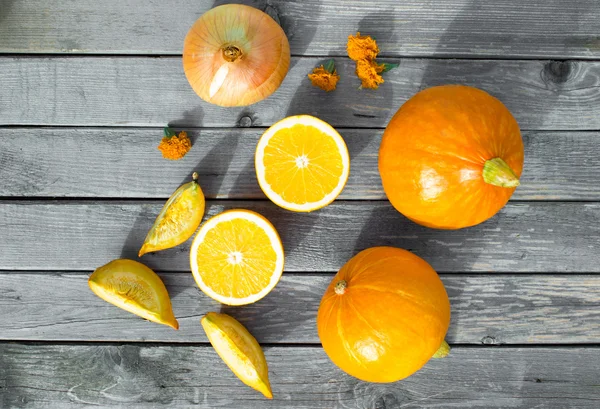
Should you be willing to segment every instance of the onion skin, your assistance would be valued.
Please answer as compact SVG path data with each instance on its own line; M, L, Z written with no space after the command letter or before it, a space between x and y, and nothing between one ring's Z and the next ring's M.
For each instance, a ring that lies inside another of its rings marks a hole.
M288 40L282 28L267 14L250 6L235 4L227 4L210 9L196 21L185 38L183 54L183 65L185 74L194 91L207 102L225 107L250 105L268 97L280 86L288 71L290 62L290 50Z

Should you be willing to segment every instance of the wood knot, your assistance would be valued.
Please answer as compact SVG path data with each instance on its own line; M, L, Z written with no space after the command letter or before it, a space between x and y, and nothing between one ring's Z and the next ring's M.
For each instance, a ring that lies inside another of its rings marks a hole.
M239 119L238 123L239 127L251 127L252 125L252 118L249 116L243 116Z
M486 336L482 338L481 342L485 345L496 345L497 343L495 337L491 336Z
M398 403L399 403L397 398L394 394L390 393L388 393L376 399L374 403L374 409L383 409L394 408L398 407Z
M545 64L541 74L542 80L547 84L562 84L566 83L569 79L573 71L574 67L574 63L569 61L550 61Z

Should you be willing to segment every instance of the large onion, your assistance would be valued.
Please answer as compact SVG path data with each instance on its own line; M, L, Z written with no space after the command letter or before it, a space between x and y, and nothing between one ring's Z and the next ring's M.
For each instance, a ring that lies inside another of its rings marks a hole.
M288 71L290 60L290 52L288 40L282 28L267 14L255 8L238 4L227 4L209 10L196 21L185 38L183 54L183 65L186 76L194 91L205 101L222 106L243 106L255 103L271 95L280 85Z

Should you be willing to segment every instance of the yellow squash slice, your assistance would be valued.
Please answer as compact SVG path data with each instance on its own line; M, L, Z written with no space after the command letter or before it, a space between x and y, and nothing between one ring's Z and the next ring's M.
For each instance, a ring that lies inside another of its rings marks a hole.
M240 209L227 211L213 217L204 223L198 232L192 244L190 255L191 269L196 282L202 291L215 300L224 304L235 305L249 304L258 301L269 293L280 279L284 265L284 253L282 244L278 234L274 227L266 218L255 212Z
M152 227L148 233L138 255L140 257L145 254L174 247L188 240L194 233L198 227L204 214L205 206L205 199L202 191L197 181L198 173L194 172L192 181L181 186L174 192L166 203L157 217Z
M268 377L268 368L262 349L256 340L243 325L229 315L212 312L208 312L200 321L210 342L218 354L226 364L242 382L260 392L269 399L273 397Z
M337 198L342 191L348 179L350 167L349 154L344 140L336 130L324 121L308 115L299 115L285 118L269 128L262 136L258 143L255 154L255 167L258 181L262 190L269 199L282 208L299 212L308 212L322 208Z
M125 259L117 259L95 270L88 280L89 287L97 296L110 303L129 312L151 321L178 329L179 325L173 313L169 296L167 290L159 276L148 267L136 261Z

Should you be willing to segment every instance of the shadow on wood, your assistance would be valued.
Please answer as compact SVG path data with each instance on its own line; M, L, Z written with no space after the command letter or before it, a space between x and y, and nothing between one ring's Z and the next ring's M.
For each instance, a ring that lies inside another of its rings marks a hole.
M0 4L0 24L8 15L10 10L15 0L3 0Z
M214 145L202 158L190 173L181 183L182 184L191 181L193 172L197 172L199 176L198 181L202 189L205 196L216 197L220 194L224 179L227 175L238 145L240 134L236 133L227 134L227 131L223 130L221 140ZM203 150L202 139L202 131L200 131L196 148L198 150ZM223 192L226 195L230 192Z
M446 49L470 41L475 32L490 39L490 47L496 47L500 43L505 49L527 40L514 33L530 33L535 27L524 26L528 20L520 19L494 18L497 3L484 0L474 0L460 12L448 27L441 39L436 52L443 56ZM538 61L541 79L547 91L544 96L544 100L551 108L527 123L527 129L544 129L546 119L563 114L558 101L569 98L568 93L574 91L572 84L576 84L577 91L581 91L581 76L585 74L576 61ZM488 64L475 62L465 70L453 70L453 60L446 60L444 64L433 64L429 63L423 74L420 89L451 83L470 85L477 83L480 88L495 96L501 95L504 81L500 78L487 84L477 80L490 68ZM573 0L566 4L561 0L549 0L544 3L544 7L556 7L563 10L565 14L555 17L577 22L588 14L591 3L583 0ZM591 38L583 38L576 44L571 44L575 40L569 39L569 43L552 44L552 41L561 41L569 38L568 32L550 38L543 32L538 32L539 37L548 39L549 48L586 47L585 42L592 42ZM509 96L501 99L516 117L529 107L517 105L517 98L513 99ZM515 94L539 93L539 84L534 84L530 81L521 81L521 89L515 90ZM589 78L589 89L597 87L597 78ZM537 17L532 14L537 12L535 8L531 8L531 22ZM452 58L460 58L463 54L451 54ZM511 75L519 77L519 73L510 73ZM527 74L523 72L521 77L526 78Z
M168 126L175 128L182 128L183 131L185 127L202 127L202 120L204 115L203 110L201 105L196 107L185 111L180 118L168 122ZM193 145L197 141L190 138ZM198 102L200 103L201 99L198 96Z

